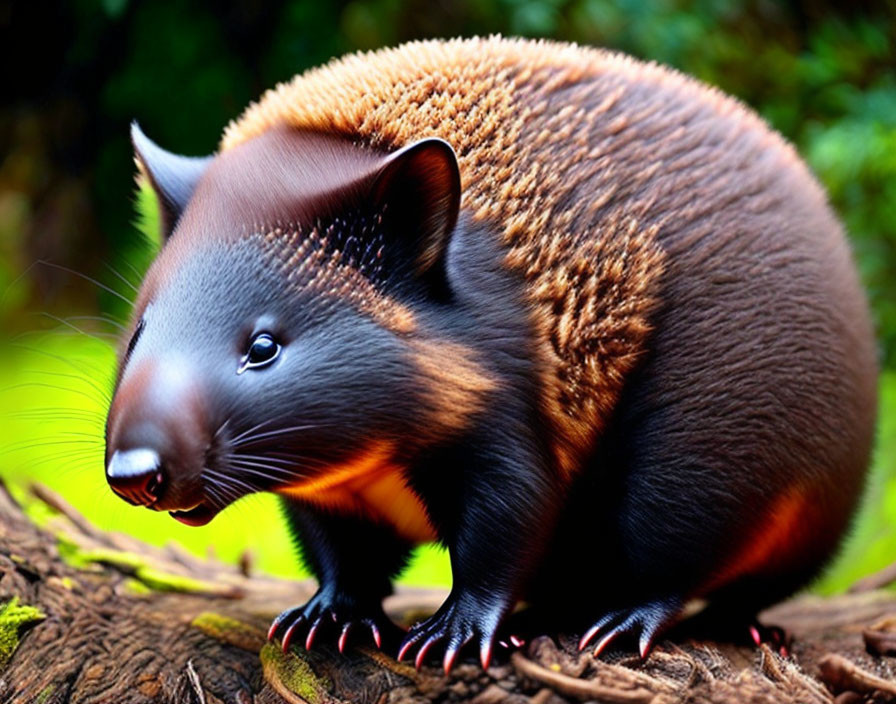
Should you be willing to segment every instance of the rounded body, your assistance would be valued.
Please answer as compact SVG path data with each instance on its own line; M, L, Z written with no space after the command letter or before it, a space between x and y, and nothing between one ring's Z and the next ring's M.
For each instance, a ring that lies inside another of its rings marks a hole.
M204 522L226 503L207 498L271 489L286 496L287 516L322 587L311 603L282 615L271 630L288 644L297 627L336 613L346 624L382 621L379 602L415 541L436 538L449 548L455 587L440 611L409 634L406 647L444 641L446 668L463 642L476 637L485 663L498 626L519 599L572 614L582 626L605 613L585 641L600 629L640 630L642 653L691 598L708 598L749 612L805 584L835 551L859 499L873 436L877 363L868 311L844 235L820 188L792 148L743 105L673 71L605 52L567 45L494 39L419 43L343 59L277 87L228 127L215 160L177 162L136 141L146 170L161 196L173 236L148 277L141 305L150 312L130 366L162 364L139 351L181 344L183 326L201 324L203 308L214 309L218 320L250 320L232 335L269 355L244 377L211 378L236 360L213 364L225 325L208 326L190 392L208 426L206 458L224 458L212 478L196 468L177 508ZM122 416L139 392L129 377L154 378L124 368L114 412ZM110 416L110 450L130 451L139 441L115 442L128 424ZM177 476L167 476L171 492L152 482L157 507L176 494ZM132 482L134 458L149 457L141 448L116 467ZM254 461L235 451L251 440ZM143 478L131 494L148 497Z

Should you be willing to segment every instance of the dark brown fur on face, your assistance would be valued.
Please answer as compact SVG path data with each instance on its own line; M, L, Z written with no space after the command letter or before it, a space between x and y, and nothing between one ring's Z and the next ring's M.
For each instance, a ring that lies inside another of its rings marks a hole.
M868 311L842 231L817 184L789 145L737 102L667 69L580 47L497 39L421 43L344 59L296 78L268 94L227 130L220 155L201 168L136 141L148 174L171 209L172 236L145 283L141 301L155 301L142 344L198 346L175 332L223 306L228 312L204 329L206 374L227 369L206 412L245 405L235 436L271 407L267 395L286 387L275 409L284 426L309 418L344 431L290 436L292 447L315 447L316 475L296 462L293 479L266 487L287 495L287 516L321 588L310 603L280 615L271 631L287 647L301 632L310 642L331 616L343 626L340 648L352 626L387 627L380 603L414 541L434 534L450 551L454 586L441 610L408 633L402 653L417 647L418 661L439 642L447 669L464 643L474 640L487 664L497 629L520 598L545 612L551 628L592 626L582 644L600 635L597 653L622 633L635 636L642 654L693 598L704 598L737 621L808 582L836 550L861 492L874 429L876 363ZM271 308L282 323L283 360L239 385L217 353L230 320L254 319ZM217 293L192 296L183 266L210 261L190 275ZM233 259L258 261L255 277L219 263ZM283 449L268 441L255 451L275 455ZM229 290L256 297L242 304Z

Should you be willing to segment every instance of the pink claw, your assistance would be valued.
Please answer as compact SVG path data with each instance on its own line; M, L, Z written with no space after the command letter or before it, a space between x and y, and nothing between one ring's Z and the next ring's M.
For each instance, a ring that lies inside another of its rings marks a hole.
M338 642L338 649L340 653L344 653L344 650L348 635L352 625L350 621L344 625L339 637Z
M284 634L282 640L282 652L287 653L291 643L294 630L300 621L301 620L296 620L287 630Z
M275 620L271 625L267 633L267 640L271 642L274 638L279 622Z
M604 650L616 637L618 633L616 630L613 630L602 639L597 645L593 653L593 657L598 657Z
M458 652L458 648L449 648L446 652L443 661L443 669L446 676L450 675L451 670L455 663Z
M582 651L600 630L599 626L595 625L588 630L582 637L578 645L578 650Z
M424 643L421 647L415 659L415 667L418 671L423 664L427 652L433 644L439 640L438 638L433 639L431 638Z
M653 646L653 640L650 636L646 638L642 638L639 643L639 653L642 660L644 660L650 652Z
M509 638L514 647L519 648L526 644L524 640L513 634L510 634Z
M315 638L316 634L319 624L319 620L316 620L314 624L310 628L305 641L305 649L310 651Z
M370 625L372 635L377 648L381 649L382 646L381 635L379 630L375 624Z
M397 661L402 661L407 652L411 647L415 641L411 640L404 643L401 647L398 653L397 657Z
M491 641L483 644L480 650L480 658L483 670L487 670L490 664L491 659L492 655L492 646Z
M750 625L749 630L752 639L754 643L757 647L761 645L762 641L761 635L755 625Z

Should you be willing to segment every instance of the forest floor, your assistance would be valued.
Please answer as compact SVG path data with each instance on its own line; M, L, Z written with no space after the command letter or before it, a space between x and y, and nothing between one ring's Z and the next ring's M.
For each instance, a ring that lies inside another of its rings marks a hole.
M458 663L448 678L436 666L415 669L370 646L349 647L344 656L323 643L309 652L295 646L286 654L264 637L272 615L311 596L313 584L253 575L247 560L237 566L196 558L174 545L158 549L122 534L99 531L51 491L37 486L34 494L58 514L45 527L36 526L0 484L0 702L120 704L150 702L258 704L356 702L376 704L472 701L476 704L554 704L577 701L636 704L751 702L759 703L896 702L896 592L883 589L896 577L893 569L859 583L847 594L828 598L801 596L762 613L761 622L784 628L793 640L785 658L771 648L678 637L661 641L645 661L621 650L598 658L577 651L575 637L537 638L511 654L503 653L485 673L472 659ZM386 611L399 623L407 624L437 608L444 591L403 589L387 600Z

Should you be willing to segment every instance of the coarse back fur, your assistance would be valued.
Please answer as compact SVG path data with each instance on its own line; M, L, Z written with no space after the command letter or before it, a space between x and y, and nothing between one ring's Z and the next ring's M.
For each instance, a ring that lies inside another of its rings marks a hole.
M790 146L736 101L668 69L605 51L552 43L492 38L441 42L415 42L393 49L350 56L302 75L268 93L227 129L221 144L225 151L279 124L344 135L357 142L388 151L425 137L442 137L457 153L463 185L463 208L498 231L508 247L507 265L525 274L543 359L545 411L554 424L554 453L561 471L571 472L592 449L618 401L626 380L644 354L668 256L662 244L698 250L701 237L737 238L736 228L719 233L713 215L737 205L749 217L796 189L826 212L823 195ZM833 219L825 227L838 231Z

